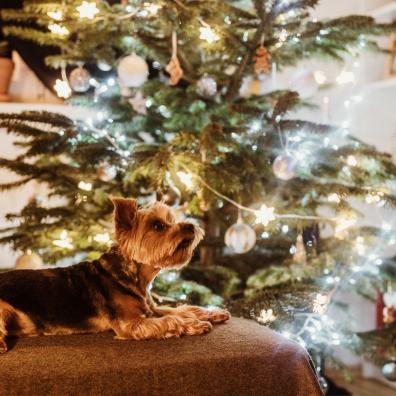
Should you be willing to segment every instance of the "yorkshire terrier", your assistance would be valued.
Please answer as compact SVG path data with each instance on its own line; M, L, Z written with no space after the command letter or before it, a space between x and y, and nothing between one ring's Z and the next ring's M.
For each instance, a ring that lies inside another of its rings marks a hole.
M115 238L115 245L97 260L89 262L84 262L65 268L9 271L0 275L0 353L7 351L6 337L26 337L40 335L47 335L83 333L94 333L111 330L115 333L117 339L131 339L135 340L158 339L208 333L212 328L212 324L226 321L231 317L228 312L220 309L210 310L196 306L183 305L175 308L155 305L150 293L151 285L157 274L163 269L180 269L190 261L194 250L204 235L202 228L187 222L176 222L171 209L164 204L158 202L149 207L139 209L134 199L112 198L114 206Z

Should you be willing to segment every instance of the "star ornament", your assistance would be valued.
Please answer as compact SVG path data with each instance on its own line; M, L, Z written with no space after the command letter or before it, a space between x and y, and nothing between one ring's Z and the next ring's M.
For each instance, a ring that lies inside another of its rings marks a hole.
M260 209L255 212L256 216L256 224L262 224L265 226L269 224L272 221L276 219L275 210L275 208L266 206L267 205L263 204Z
M70 97L72 93L72 91L67 81L63 80L57 79L53 88L54 88L58 97L66 99Z
M83 1L81 5L80 6L76 8L79 13L80 18L94 19L95 15L100 11L97 7L95 2L91 2Z

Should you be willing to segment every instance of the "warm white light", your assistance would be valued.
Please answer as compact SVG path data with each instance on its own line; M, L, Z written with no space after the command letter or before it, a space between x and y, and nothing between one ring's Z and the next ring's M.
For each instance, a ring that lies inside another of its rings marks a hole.
M212 43L218 40L219 40L219 36L216 33L211 27L207 26L203 26L199 28L200 32L200 38L208 42L208 43Z
M261 310L260 314L257 318L257 322L258 321L263 324L271 323L272 322L276 320L276 317L273 312L273 309L267 309L269 310L262 309L264 310Z
M107 244L111 242L111 239L109 233L99 233L95 235L93 239L97 242L103 244Z
M359 236L356 240L355 248L358 254L358 255L362 256L365 255L367 248L365 244L364 239L363 237Z
M334 193L328 196L328 200L329 202L340 203L341 201L341 200L338 194Z
M95 2L91 2L83 1L81 5L80 6L76 8L79 13L80 18L82 18L93 19L95 15L100 11L97 7Z
M161 6L156 4L148 3L150 2L145 2L144 5L145 9L151 14L153 15L157 14L157 13L161 8Z
M355 74L351 71L345 71L345 70L341 72L341 73L336 79L337 83L340 84L356 83L356 78Z
M52 33L57 34L63 36L65 36L69 34L69 30L65 27L58 24L50 24L48 27L48 28Z
M346 161L348 165L354 167L355 165L356 167L358 163L355 157L351 155L347 157L347 161Z
M326 74L322 71L319 70L314 72L314 77L317 83L320 85L324 84L327 80L327 78Z
M64 80L58 79L57 79L53 87L56 92L57 96L61 98L69 98L71 95L72 91L70 87L68 82Z
M264 225L264 226L268 225L271 221L275 220L276 217L274 211L276 210L272 207L268 207L264 204L263 204L260 209L255 212L256 216L256 223L260 223Z
M324 314L326 312L328 304L330 303L329 298L327 295L323 295L319 293L318 293L315 298L314 302L313 303L313 312L320 314Z
M72 242L66 230L63 230L60 234L60 239L52 241L55 246L61 247L59 248L72 249L73 247Z
M177 175L182 183L189 189L191 189L193 186L193 175L190 173L185 172L181 171L179 171L178 170Z
M62 20L63 16L63 15L62 11L58 10L56 11L51 11L47 12L47 15L51 18L57 21L58 21Z
M90 191L92 190L92 184L88 182L80 181L78 185L78 186L81 190Z

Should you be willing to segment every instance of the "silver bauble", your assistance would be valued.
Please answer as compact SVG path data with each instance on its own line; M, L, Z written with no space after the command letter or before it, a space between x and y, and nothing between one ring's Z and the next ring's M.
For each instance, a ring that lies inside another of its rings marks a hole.
M319 88L319 84L317 82L315 78L314 72L305 68L297 71L292 77L291 81L289 86L290 90L297 91L302 99L307 99L313 96L317 92Z
M79 66L70 73L69 80L70 87L76 92L82 93L87 91L90 87L90 83L91 75L88 70L87 70L81 66Z
M385 378L390 381L395 382L396 382L396 361L392 361L385 363L385 364L382 368L382 373Z
M97 168L97 172L99 179L105 182L108 182L114 179L117 175L117 168L114 166L107 164L102 164Z
M287 181L295 177L296 175L295 170L296 166L296 162L294 158L290 155L286 153L285 153L275 158L273 165L273 171L274 173L279 179Z
M211 97L216 95L217 91L217 84L216 80L209 76L202 76L197 83L197 89L199 94L203 96Z
M239 222L229 227L225 234L225 244L239 254L248 252L253 248L256 242L256 233L249 225Z
M149 68L147 62L141 57L135 54L131 54L131 55L124 57L120 62L117 69L119 78L121 81L121 83L127 87L138 87L142 85L147 80L149 73Z
M26 254L24 254L17 259L15 265L15 269L19 270L26 269L39 269L43 267L43 262L40 256L37 254L33 252L28 251Z
M112 69L112 65L103 60L99 60L97 64L97 67L102 71L107 72L111 70Z

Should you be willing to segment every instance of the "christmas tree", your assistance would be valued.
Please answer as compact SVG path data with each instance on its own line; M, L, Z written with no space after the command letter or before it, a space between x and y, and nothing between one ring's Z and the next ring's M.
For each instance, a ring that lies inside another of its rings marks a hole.
M356 226L360 215L350 198L359 198L373 205L394 205L396 170L391 157L353 137L345 127L318 124L293 118L293 111L312 104L304 98L311 93L276 89L276 72L313 56L341 62L344 56L358 56L361 50L380 50L375 38L395 31L396 25L377 24L370 16L352 16L322 21L313 20L310 13L319 0L197 1L180 0L158 1L128 0L116 5L105 1L44 1L26 1L23 9L4 12L4 34L59 48L59 52L46 58L48 65L60 69L60 78L53 83L58 96L69 99L70 105L87 107L87 117L77 121L58 114L30 112L0 115L0 126L19 137L25 152L14 160L0 159L0 166L21 176L18 182L1 185L2 190L12 189L34 180L47 185L49 198L56 198L53 205L44 205L36 197L20 212L7 215L18 224L2 231L1 241L21 251L34 250L49 264L65 258L82 257L95 258L111 244L111 194L138 198L141 205L159 199L175 207L178 215L191 217L203 225L207 233L195 261L183 271L181 280L172 272L160 275L154 287L160 298L204 304L227 304L233 311L275 328L338 366L334 353L340 345L365 354L379 364L396 359L396 329L394 309L387 307L387 327L368 333L355 333L345 308L336 295L347 288L372 300L396 278L394 261L380 256L387 246L396 244L396 234L388 225L380 229ZM308 76L311 86L315 76L311 72Z

